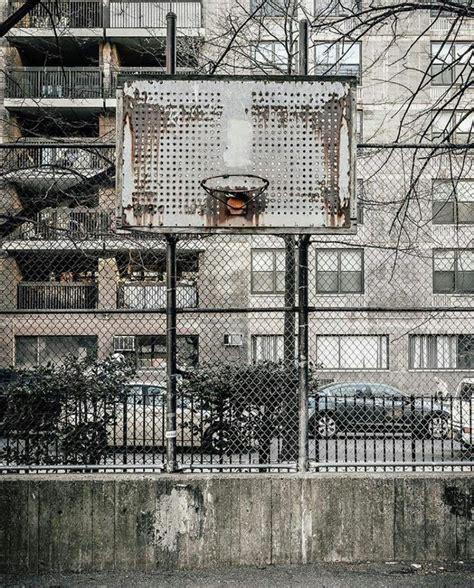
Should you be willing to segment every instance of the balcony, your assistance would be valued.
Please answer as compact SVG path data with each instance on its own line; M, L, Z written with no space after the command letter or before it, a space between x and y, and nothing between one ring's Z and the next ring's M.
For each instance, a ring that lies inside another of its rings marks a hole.
M144 310L166 308L166 302L167 290L165 284L135 283L121 284L118 289L118 293L117 308ZM178 284L176 293L177 305L178 308L196 308L198 304L198 300L197 287L193 284Z
M18 67L9 70L6 75L5 104L7 108L19 108L43 106L58 107L76 107L103 108L103 73L99 67Z
M166 16L171 11L177 15L178 36L183 28L188 35L190 30L199 30L202 26L202 9L200 1L178 0L173 1L139 0L110 0L110 18L107 24L107 37L134 36L150 36L150 30L162 29L164 37L166 26Z
M107 211L82 208L61 208L49 208L38 213L32 221L24 223L16 232L13 236L14 239L29 240L52 240L54 241L66 238L83 239L91 238L95 239L103 237L110 233L112 224L111 219L111 213Z
M85 143L79 145L63 143L59 145L47 142L36 144L29 142L25 144L3 145L1 152L1 164L4 179L22 188L35 193L47 190L65 191L83 185L114 166L114 151L111 147L91 144L90 147Z
M97 284L93 283L65 283L33 282L18 283L17 304L17 308L23 310L42 310L95 309L97 306L98 292Z
M103 18L103 5L102 0L75 0L71 1L53 0L43 0L40 4L34 7L12 30L8 35L13 36L33 35L38 36L53 36L57 33L60 33L59 37L67 35L70 30L70 35L79 36L102 36ZM18 8L24 4L24 0L10 0L9 5L10 14L14 13Z

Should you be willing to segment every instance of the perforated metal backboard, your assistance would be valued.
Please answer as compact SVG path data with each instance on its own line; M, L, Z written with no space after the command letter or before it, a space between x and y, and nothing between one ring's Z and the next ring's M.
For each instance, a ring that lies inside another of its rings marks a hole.
M282 77L165 77L153 80L141 79L126 82L119 98L118 115L118 154L117 179L119 199L119 213L123 226L166 232L200 231L301 232L341 231L351 226L351 211L355 189L355 116L354 83L346 78ZM200 182L208 177L225 174L252 174L269 179L267 191L253 200L238 214L232 213L226 203L206 193Z

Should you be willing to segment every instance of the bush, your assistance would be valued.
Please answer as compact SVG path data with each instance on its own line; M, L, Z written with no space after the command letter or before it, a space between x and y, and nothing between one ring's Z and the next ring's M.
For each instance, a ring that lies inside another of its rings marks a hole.
M115 421L116 401L123 397L124 385L133 373L132 369L120 359L113 357L103 360L78 360L69 356L62 365L49 364L19 374L17 380L4 391L4 409L2 434L7 440L0 452L0 457L8 464L22 465L97 464L105 457L107 450L107 428Z
M298 368L288 369L283 363L269 362L253 364L240 364L232 363L213 365L205 365L185 373L181 385L182 394L193 399L192 405L195 412L199 414L205 430L214 432L214 449L220 449L224 453L240 452L254 449L259 451L261 463L268 461L271 440L277 436L284 439L284 451L288 459L295 459L297 454L299 396L298 395Z

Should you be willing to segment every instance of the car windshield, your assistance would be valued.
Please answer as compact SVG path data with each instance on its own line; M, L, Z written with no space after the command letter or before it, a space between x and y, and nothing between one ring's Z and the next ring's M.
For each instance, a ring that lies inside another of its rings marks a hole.
M135 405L153 405L157 406L162 404L164 402L166 389L162 387L140 384L132 384L127 386L127 403Z
M378 397L397 398L402 398L407 397L407 394L391 386L383 384L371 384L372 391L374 396Z

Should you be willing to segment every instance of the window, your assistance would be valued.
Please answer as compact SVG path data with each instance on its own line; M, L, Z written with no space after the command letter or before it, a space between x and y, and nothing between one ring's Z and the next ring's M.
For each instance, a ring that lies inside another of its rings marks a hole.
M252 362L278 362L284 360L284 339L283 335L252 335L251 343L252 345Z
M457 110L455 111L442 110L434 112L432 120L431 131L433 140L445 140L449 142L460 143L466 143L472 141L474 134L474 113L470 111Z
M474 368L474 335L466 334L462 335L409 335L409 365L410 369L452 369L469 370Z
M361 0L315 0L315 15L328 16L336 16L352 14L359 12L361 8Z
M266 250L254 249L252 252L251 293L283 294L285 286L285 251L281 249Z
M279 17L283 16L288 13L293 3L292 0L251 0L251 6L250 8L252 12L258 9L257 15L262 16L270 16Z
M136 353L137 367L142 368L166 368L166 335L146 335L146 336L136 336ZM193 366L197 364L198 358L198 335L177 335L177 360L178 366Z
M464 180L454 178L450 180L433 179L432 188L432 195L433 199L432 208L432 222L435 224L470 224L474 223L474 180L470 179Z
M316 357L317 364L322 366L322 369L347 370L373 370L388 369L388 336L384 335L321 335L316 337Z
M288 67L288 54L285 46L283 43L276 41L260 41L255 47L255 62L263 69L268 69L272 70L276 69L286 71Z
M363 293L363 250L336 250L320 250L316 251L316 291L319 293L338 294L351 293Z
M433 289L434 293L474 293L474 249L466 250L447 250L435 250L433 253Z
M432 85L450 85L454 83L466 83L471 74L474 63L474 51L472 43L464 43L457 42L453 43L431 43L431 75L433 76Z
M323 43L318 43L315 47L315 74L320 75L336 75L357 76L360 80L361 74L361 42L349 42Z
M97 337L63 336L17 336L15 339L15 366L21 369L30 369L36 366L43 365L50 363L60 364L64 360L66 356L71 355L81 360L88 358L95 358L97 355Z

